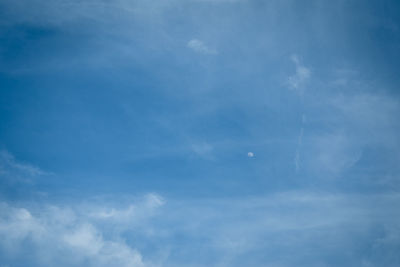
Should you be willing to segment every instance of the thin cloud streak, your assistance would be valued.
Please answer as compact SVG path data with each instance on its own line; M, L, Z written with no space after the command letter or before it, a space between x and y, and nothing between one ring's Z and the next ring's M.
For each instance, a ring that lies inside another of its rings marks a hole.
M212 49L210 48L201 41L197 39L192 39L187 43L187 47L198 53L208 55L214 55L219 53L214 49Z
M287 82L289 88L297 92L301 95L303 95L305 90L304 87L305 83L309 80L311 76L311 72L309 68L305 67L301 62L298 56L299 55L292 55L291 58L292 62L295 64L296 70L295 74L291 76L288 77Z

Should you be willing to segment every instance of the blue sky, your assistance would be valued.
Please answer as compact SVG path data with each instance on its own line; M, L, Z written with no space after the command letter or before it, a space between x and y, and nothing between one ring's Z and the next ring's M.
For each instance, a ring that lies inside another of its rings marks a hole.
M398 88L400 84L400 4L395 1L310 1L192 0L80 0L2 0L0 4L0 266L124 266L129 267L178 266L364 266L400 266L400 166L400 97Z

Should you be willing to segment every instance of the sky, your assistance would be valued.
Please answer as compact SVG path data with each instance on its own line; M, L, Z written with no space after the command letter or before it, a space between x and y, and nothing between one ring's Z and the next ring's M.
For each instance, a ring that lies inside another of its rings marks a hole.
M235 0L1 0L0 5L0 267L51 266L191 267L204 266L228 267L244 266L255 267L400 266L400 75L400 2L392 0L281 1Z

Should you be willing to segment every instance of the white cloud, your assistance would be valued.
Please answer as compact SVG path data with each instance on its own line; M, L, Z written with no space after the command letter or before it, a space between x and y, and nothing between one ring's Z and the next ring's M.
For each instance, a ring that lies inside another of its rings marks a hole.
M146 195L145 200L146 198L146 203L149 208L157 208L163 206L165 203L165 201L162 197L155 193L150 193Z
M249 152L247 153L248 157L254 157L254 153L253 152Z
M303 86L306 82L311 77L311 73L310 69L301 64L299 57L296 55L292 55L291 59L293 63L294 63L296 67L296 71L294 75L288 77L287 82L289 88L295 90L301 94L303 94L304 90L302 88Z
M187 47L198 53L205 54L217 54L217 51L214 49L210 48L201 41L197 39L192 39L187 43Z
M122 227L129 226L135 226L141 224L150 218L154 217L157 214L158 210L164 206L167 201L156 193L149 193L140 198L131 199L115 202L115 197L113 201L109 199L100 201L100 203L88 203L80 205L77 210L80 216L83 215L91 221L110 223L115 223Z
M91 218L97 219L101 220L112 221L121 225L126 224L135 225L152 216L153 216L156 210L165 204L165 200L157 194L153 193L149 193L142 199L133 204L129 204L126 208L119 208L103 206L94 206L90 205L84 209L89 210L88 213Z
M82 257L82 260L89 260L92 266L108 266L113 265L131 267L145 266L142 260L141 254L120 241L116 241L104 240L100 232L91 224L86 223L79 226L75 229L65 234L62 239L68 248L72 250L75 253Z
M98 254L103 245L103 241L101 236L91 224L86 223L82 225L70 232L64 235L62 239L66 244L72 248L75 248L85 254L92 255Z
M104 204L79 205L72 207L46 206L40 205L35 208L19 207L5 203L0 204L0 249L6 252L11 262L29 252L36 264L43 266L112 266L137 267L152 266L149 261L144 261L141 254L134 248L126 243L121 235L121 230L146 225L147 220L154 215L153 211L164 204L164 200L156 194L152 193L145 196L142 200L124 209L113 209L110 216L102 216L104 209ZM87 210L94 210L92 214Z

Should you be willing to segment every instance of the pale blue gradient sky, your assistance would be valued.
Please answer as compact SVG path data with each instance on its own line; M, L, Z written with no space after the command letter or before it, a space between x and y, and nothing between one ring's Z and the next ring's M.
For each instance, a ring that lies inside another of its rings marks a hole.
M400 120L399 71L400 67L400 5L395 1L309 1L191 0L187 1L101 0L32 0L12 1L4 0L0 5L0 266L304 266L398 266L400 262L400 216L396 209L400 202Z

